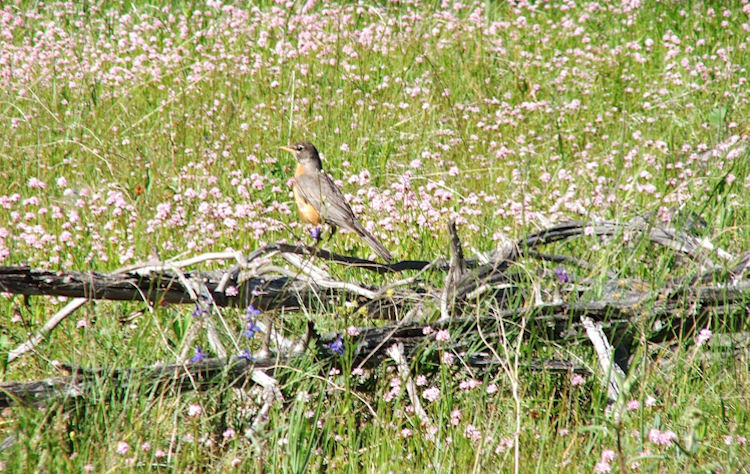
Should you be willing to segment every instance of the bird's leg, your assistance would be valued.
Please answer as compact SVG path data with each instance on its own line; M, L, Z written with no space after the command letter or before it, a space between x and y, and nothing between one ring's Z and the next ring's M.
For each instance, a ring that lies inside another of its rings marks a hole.
M330 225L331 231L328 237L327 236L326 242L329 242L334 235L336 234L338 227L334 225Z

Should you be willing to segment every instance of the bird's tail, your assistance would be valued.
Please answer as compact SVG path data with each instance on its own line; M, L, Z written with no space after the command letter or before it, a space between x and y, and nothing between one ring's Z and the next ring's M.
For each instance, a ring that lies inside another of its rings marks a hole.
M355 229L357 233L382 259L388 262L392 261L393 257L391 253L385 248L377 238L370 233L357 221L355 224Z

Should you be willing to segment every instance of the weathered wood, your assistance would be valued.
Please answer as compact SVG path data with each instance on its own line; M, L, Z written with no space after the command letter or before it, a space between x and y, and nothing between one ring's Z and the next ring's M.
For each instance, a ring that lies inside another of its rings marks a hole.
M260 358L249 356L222 358L207 358L197 362L162 364L137 368L85 368L62 365L61 369L71 374L32 381L0 383L0 408L17 405L41 405L51 400L84 399L88 398L88 391L105 381L117 388L137 389L145 393L159 393L165 390L184 391L208 389L215 386L234 387L247 383L253 370L271 370L278 366L293 366L298 357L310 357L309 353L299 352L289 357L278 357L272 354ZM444 328L468 328L477 323L471 317L444 323L399 325L395 324L376 329L363 328L361 334L351 341L355 344L353 366L375 367L388 357L388 349L395 344L402 344L404 357L414 357L425 343L434 343L433 336L425 334L424 327L429 327L432 333ZM314 334L311 346L317 360L327 366L337 364L339 354L331 347L331 343L339 338L338 334L332 333L321 337ZM534 358L521 364L531 371L540 371L590 373L587 369L565 361ZM482 352L470 353L462 353L468 365L482 369L493 370L501 361ZM489 325L498 321L493 318L482 318L478 324ZM452 349L461 351L465 349L462 342L452 344Z
M152 303L184 304L193 302L189 292L182 286L177 275L171 271L142 275L133 273L113 274L42 270L21 266L0 266L0 292L25 295L41 295L121 301L141 301L145 299ZM218 271L184 272L187 279L200 279L210 291L214 302L217 306L246 306L251 303L256 307L265 310L276 308L299 308L302 302L314 299L313 295L327 294L332 297L342 292L317 287L314 282L297 281L287 277L268 278L258 277L248 279L239 287L237 296L229 296L223 291L216 291L226 272ZM229 285L233 286L234 282L230 280Z
M87 389L106 379L120 388L135 384L147 391L170 389L180 391L208 388L219 383L225 383L230 386L241 385L247 381L253 369L266 369L274 366L278 361L272 358L254 361L235 357L230 360L215 358L208 359L198 362L183 364L168 364L139 368L115 369L93 369L71 368L73 374L66 376L59 376L31 382L7 382L0 384L0 408L15 405L39 405L51 399L67 399L85 397Z
M405 358L432 353L435 340L424 332L427 325L431 331L448 328L451 332L450 349L462 355L468 364L493 365L474 346L480 328L486 342L498 343L499 320L506 324L525 320L524 330L554 340L582 340L581 318L590 318L613 345L627 354L637 328L646 328L652 342L686 334L705 324L708 314L720 314L727 328L747 326L746 315L750 300L750 280L746 278L750 264L750 253L746 253L734 267L720 266L710 261L711 256L729 257L726 252L714 252L710 244L682 232L654 226L647 217L638 217L628 224L569 222L537 232L479 259L461 259L457 235L453 232L453 264L444 260L398 262L390 265L333 254L322 249L274 243L252 253L239 265L224 271L182 271L175 267L155 265L146 270L109 274L42 270L25 267L0 267L0 292L25 295L49 295L80 298L182 304L195 302L195 286L200 287L199 298L220 306L253 306L261 310L334 308L345 299L366 308L370 317L401 317L410 307L431 315L438 306L444 315L437 323L395 323L380 327L362 327L354 349L354 366L372 367L382 362L392 344L402 345ZM623 233L636 234L694 260L699 268L697 275L673 280L656 289L636 281L614 278L604 283L598 301L581 301L580 296L591 288L574 281L560 286L552 303L540 304L530 299L522 274L510 270L519 258L533 258L591 268L587 262L572 257L543 254L534 249L541 246L590 234L605 238ZM99 378L112 379L117 385L138 381L147 385L185 390L206 387L219 383L244 383L251 369L270 369L280 360L292 365L295 357L276 359L212 359L192 364L175 364L134 369L96 370L75 369L70 376L27 382L0 383L0 407L16 402L35 403L52 398L82 397L87 387ZM321 260L384 274L409 270L452 271L444 288L433 287L418 275L379 287L332 280L330 273L313 265ZM314 350L319 358L335 363L336 354L329 344L339 336L334 334L316 340ZM286 253L306 257L287 259L297 270L261 263L274 255ZM452 295L450 306L439 299L447 288ZM556 365L561 370L585 370L564 364ZM481 317L476 316L480 296L483 304ZM548 371L555 365L541 363L536 365Z

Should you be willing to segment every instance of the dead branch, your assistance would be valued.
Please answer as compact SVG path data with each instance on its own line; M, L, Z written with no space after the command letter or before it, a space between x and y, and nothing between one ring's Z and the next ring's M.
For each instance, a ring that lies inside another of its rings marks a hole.
M231 254L239 263L227 271L184 271L182 265L154 265L125 273L108 274L42 270L25 267L0 267L0 292L24 295L50 295L79 298L164 303L246 307L251 304L262 311L331 308L346 300L366 309L371 318L405 319L401 322L377 328L362 328L354 350L356 366L372 367L387 357L387 349L397 343L406 359L435 342L423 329L450 329L455 336L450 349L486 366L492 365L470 345L471 336L480 329L490 342L499 335L498 322L511 327L524 317L524 331L540 331L550 339L584 339L592 324L601 332L600 339L619 347L629 346L635 328L647 325L653 342L691 331L710 314L720 314L732 328L731 317L745 318L750 295L749 252L732 267L718 265L711 258L731 259L731 255L708 242L676 230L657 226L649 216L641 216L628 223L600 222L569 222L531 234L506 247L472 259L464 259L456 230L451 228L451 260L413 261L385 264L333 254L322 249L278 243L261 248L245 258ZM592 268L586 261L572 257L543 254L537 250L540 246L581 237L611 238L620 235L624 241L633 241L640 236L686 257L698 269L696 277L672 280L661 288L652 288L638 281L614 278L604 283L597 301L580 301L579 297L588 287L572 283L559 287L560 294L546 302L538 289L532 293L512 267L523 257ZM81 396L94 376L111 378L119 384L133 379L182 390L212 385L230 379L229 385L245 382L247 371L258 374L283 360L290 365L300 353L287 354L280 348L280 354L246 362L233 358L212 359L204 363L163 365L146 368L88 371L76 370L69 376L22 383L13 382L0 385L0 404ZM321 260L387 275L415 269L419 273L381 287L337 280L315 262ZM337 357L328 344L339 336L331 334L316 343L315 352L325 360ZM448 272L439 288L422 278L429 271ZM443 315L436 323L428 324L407 315ZM271 264L269 259L279 256L287 263L284 267ZM575 366L562 364L565 370L578 370ZM613 368L609 354L605 366ZM581 321L588 321L588 328L581 326ZM540 365L546 371L553 366ZM482 300L493 304L481 306Z
M138 368L85 368L62 364L60 368L66 375L31 381L0 383L0 408L18 405L41 405L53 400L65 400L86 398L90 390L105 381L115 388L130 388L124 394L136 389L148 393L159 393L167 390L177 392L208 389L216 386L229 387L240 387L260 375L270 378L263 372L284 366L293 366L297 358L310 356L305 352L295 349L283 358L271 353L262 358L249 355L226 358L209 358L196 362L161 364ZM405 327L396 324L385 327L365 330L356 341L354 365L374 367L391 356L388 351L395 343L399 348L399 354L403 357L402 362L415 355L422 345L431 341L430 337L423 332L424 325L413 324ZM321 364L321 372L327 372L326 368L336 364L338 354L329 344L340 337L336 332L325 336L311 335L314 342L312 349ZM589 370L566 361L533 359L524 364L528 369L534 371L572 372L588 374ZM468 365L484 369L494 369L501 361L480 352L464 355ZM447 327L459 327L472 323L466 319L442 324L436 323L428 326L434 331ZM277 388L271 384L271 389L280 397ZM460 351L463 345L457 344L452 347ZM483 323L489 323L490 319L486 318Z
M246 383L254 369L268 369L274 367L278 361L273 357L260 360L251 360L244 358L234 358L230 360L218 358L207 359L199 362L156 365L144 368L124 369L88 369L68 367L72 371L71 375L54 377L30 382L7 382L0 384L0 408L15 405L39 405L51 399L67 399L83 397L89 387L93 386L97 381L108 380L119 388L134 384L140 384L148 391L169 389L179 391L208 388L220 382L230 386L237 386Z

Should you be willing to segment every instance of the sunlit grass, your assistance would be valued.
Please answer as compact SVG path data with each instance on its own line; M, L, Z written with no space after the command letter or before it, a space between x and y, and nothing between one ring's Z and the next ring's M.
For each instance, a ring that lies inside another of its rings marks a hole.
M651 222L684 228L736 255L747 250L750 239L750 159L715 146L748 136L748 6L738 2L725 5L626 2L615 4L498 3L295 5L290 9L266 1L253 7L194 4L100 6L71 4L4 6L0 59L0 184L0 264L106 272L141 260L170 258L232 248L247 253L275 240L311 243L307 229L298 222L288 183L295 163L277 147L305 138L315 144L358 215L399 259L432 259L447 252L446 222L456 219L468 257L567 218L625 220L652 211ZM515 466L513 440L518 434L520 471L571 472L626 468L645 471L736 470L747 456L747 353L706 360L701 356L721 349L697 345L691 334L659 349L645 344L650 322L647 307L632 370L631 409L616 423L606 414L607 396L595 377L574 385L570 376L521 369L517 377L521 429L518 433L510 376L503 370L481 371L440 359L446 351L434 339L412 369L427 376L418 393L434 386L441 394L435 402L421 398L432 425L420 422L403 391L389 398L398 375L389 367L353 376L345 354L340 375L310 358L275 371L286 401L273 407L261 432L249 432L260 394L250 385L241 394L227 389L177 395L119 387L104 379L85 400L53 402L40 409L16 408L2 413L0 433L16 439L0 456L7 470L168 470L318 471L510 471ZM106 302L87 306L62 323L38 349L5 369L4 380L44 378L58 373L54 360L86 367L143 366L176 359L194 322L191 307ZM586 258L596 269L568 269L591 286L578 297L585 301L598 296L610 270L654 288L685 272L671 253L619 236L607 241L586 237L544 250ZM61 305L58 299L1 297L0 347L7 351L28 339ZM596 368L593 352L585 345L549 344L544 328L533 326L521 347L520 358L563 358ZM320 333L373 324L342 302L333 313L308 314ZM340 232L323 246L337 252L367 257L371 250L356 238ZM296 336L304 331L304 313L273 314L276 326ZM391 278L343 268L330 268L336 278L378 283ZM517 270L523 280L554 289L537 271L538 262L522 261ZM676 433L682 448L649 439L651 431ZM242 310L221 312L232 330L242 333ZM715 332L735 330L716 316L711 323ZM244 339L240 348L257 348L260 341ZM432 272L424 278L438 284L442 276ZM469 315L483 316L485 300ZM209 346L202 333L193 345ZM690 226L694 214L706 225Z

